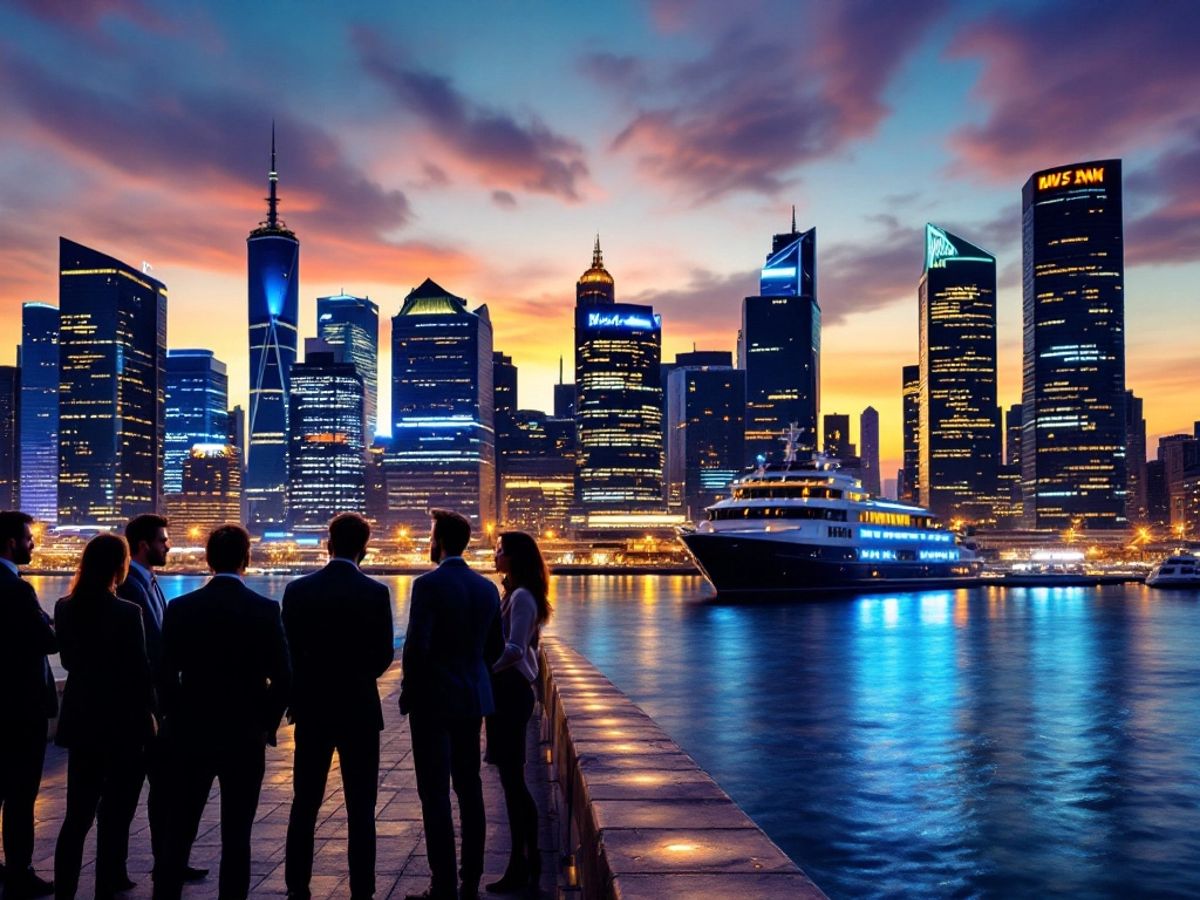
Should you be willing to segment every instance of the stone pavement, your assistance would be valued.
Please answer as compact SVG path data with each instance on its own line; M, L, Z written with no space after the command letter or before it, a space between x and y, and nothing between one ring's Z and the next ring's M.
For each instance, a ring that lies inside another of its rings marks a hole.
M377 898L402 897L427 887L429 876L407 723L397 709L400 669L397 662L380 681L386 727L381 736L381 768L377 815ZM267 768L253 833L251 897L284 897L284 845L292 792L293 727L280 729L278 748L267 747ZM317 828L312 892L315 899L349 897L346 855L346 827L340 775L335 758ZM52 877L54 845L66 806L66 750L50 745L37 810L35 868L44 877ZM527 779L540 811L544 868L540 896L550 898L558 895L558 824L554 816L544 748L539 744L539 722L530 723ZM194 866L212 869L207 880L185 887L184 899L216 898L220 845L218 821L220 790L214 785L191 857ZM484 765L483 780L488 823L484 883L501 875L507 862L509 843L502 793L494 767ZM137 887L123 896L131 898L151 897L150 871L152 863L143 789L142 801L132 827L128 870ZM84 855L85 866L78 897L91 898L94 884L95 831L93 826Z

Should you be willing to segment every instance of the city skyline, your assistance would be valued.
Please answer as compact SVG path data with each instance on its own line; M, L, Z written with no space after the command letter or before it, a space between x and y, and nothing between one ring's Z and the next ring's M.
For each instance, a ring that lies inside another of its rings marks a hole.
M21 3L0 12L8 65L22 69L0 87L0 117L11 137L1 158L6 214L1 243L8 277L0 288L0 334L14 346L20 339L20 301L56 302L55 242L60 234L135 264L144 258L173 292L169 347L205 346L228 362L232 403L248 406L244 337L221 328L222 314L245 316L244 231L261 217L262 177L271 118L278 119L284 209L305 244L299 332L315 334L315 299L345 292L377 301L382 315L380 372L389 371L387 329L406 292L429 276L492 308L497 345L523 370L518 407L550 409L559 356L570 353L571 288L596 230L625 301L651 306L663 315L663 359L693 347L733 351L742 298L755 293L763 236L783 229L794 201L800 229L821 228L822 409L857 412L869 405L880 410L882 471L900 467L900 397L894 373L917 356L917 313L911 287L921 268L923 225L932 220L997 254L999 405L1020 400L1020 184L1034 171L1080 159L1125 159L1128 387L1145 399L1149 449L1161 434L1191 431L1194 351L1180 336L1198 324L1194 290L1200 255L1189 174L1199 143L1190 91L1200 72L1182 37L1198 12L1187 4L1148 23L1117 7L1098 15L1047 17L1041 5L830 12L809 5L738 17L718 6L702 17L668 4L504 19L481 11L478 32L453 28L450 11L421 10L406 25L362 10L313 12L277 44L263 39L275 23L268 8L235 15L232 5L200 10L128 3L81 6L70 19ZM781 17L820 36L824 53L785 62L792 84L756 63L776 42ZM55 62L83 52L104 83L59 75ZM542 53L517 60L498 36L519 34ZM117 134L107 130L133 110L155 128ZM332 63L315 78L306 62L319 47ZM546 67L561 75L553 96L540 90ZM694 147L706 142L720 168L708 171ZM1140 74L1112 84L1113 60ZM1162 78L1182 86L1168 98L1152 94ZM713 131L720 116L739 125L729 137ZM380 391L380 421L389 421L387 391ZM159 55L168 49L178 68L162 69ZM146 71L161 75L143 98ZM1090 78L1105 89L1070 90ZM779 118L749 116L766 104Z

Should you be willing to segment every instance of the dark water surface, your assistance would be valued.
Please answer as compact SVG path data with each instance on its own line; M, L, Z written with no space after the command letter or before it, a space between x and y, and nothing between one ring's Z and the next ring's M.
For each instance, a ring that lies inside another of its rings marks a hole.
M583 653L662 725L831 896L1200 896L1200 593L1154 591L1143 587L981 589L851 597L786 605L727 606L705 602L711 593L700 578L615 576L556 578L554 631ZM393 577L398 632L406 622L409 577ZM171 597L200 583L198 578L165 578L163 587ZM261 578L254 586L278 598L286 580ZM56 597L64 581L44 578L38 592L44 599Z

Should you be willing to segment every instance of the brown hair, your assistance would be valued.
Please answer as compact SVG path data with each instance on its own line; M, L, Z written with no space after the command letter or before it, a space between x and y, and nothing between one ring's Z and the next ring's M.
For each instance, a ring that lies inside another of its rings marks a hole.
M223 525L212 531L208 538L206 546L206 561L214 573L236 573L246 569L250 560L250 536L245 529L237 525Z
M471 526L469 520L457 512L441 509L432 509L429 514L433 520L433 537L440 544L447 555L452 556L462 555L471 539Z
M129 548L126 540L117 534L103 533L92 538L85 546L67 596L73 599L78 595L112 592L115 586L127 577L130 558Z
M158 529L169 527L169 522L166 517L152 513L145 513L132 518L125 527L125 538L128 543L131 553L137 553L139 543L145 540L148 544L154 540Z
M357 558L365 552L370 536L370 525L364 517L356 513L347 512L336 515L328 524L329 542L334 555L341 557Z
M0 511L0 545L9 540L21 541L24 534L24 525L34 523L34 517L22 511L12 510Z
M549 620L552 610L548 597L549 571L535 539L524 531L507 531L500 534L499 542L511 569L504 577L505 600L518 588L525 588L534 596L537 607L537 620L539 627Z

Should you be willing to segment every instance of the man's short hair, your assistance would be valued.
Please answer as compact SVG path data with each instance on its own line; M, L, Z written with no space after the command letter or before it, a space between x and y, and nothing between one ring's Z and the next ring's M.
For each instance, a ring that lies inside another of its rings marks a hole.
M248 566L250 559L250 534L239 525L223 525L212 531L208 538L206 548L206 560L210 568L217 573L234 573L242 571Z
M433 530L433 537L442 547L444 552L450 556L462 555L471 539L471 526L469 520L457 512L441 509L434 509L429 512L434 523Z
M0 511L0 546L10 539L20 541L24 535L24 526L33 523L34 518L25 512L13 510Z
M129 521L125 528L125 537L132 554L137 554L140 542L144 541L149 544L155 539L158 529L169 527L169 522L166 517L152 513L147 513L136 516Z
M329 539L332 551L335 556L350 558L356 558L365 551L370 537L370 526L367 520L357 513L347 512L336 515L329 523Z

